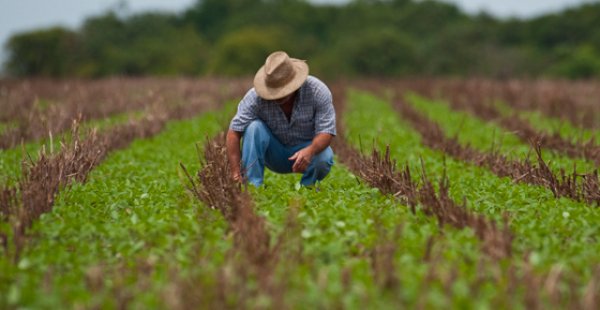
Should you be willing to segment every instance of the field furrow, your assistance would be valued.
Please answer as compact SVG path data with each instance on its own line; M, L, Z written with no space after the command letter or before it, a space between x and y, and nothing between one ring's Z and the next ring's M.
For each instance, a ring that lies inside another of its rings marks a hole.
M0 81L0 121L4 122L4 129L0 133L0 149L12 148L24 142L46 138L50 131L54 136L69 130L73 119L81 118L88 120L105 118L128 112L148 110L159 110L185 114L187 109L198 104L204 105L209 95L208 102L215 96L219 97L233 93L238 97L242 95L248 82L243 79L205 79L201 80L144 78L140 79L124 79L115 78L95 81L74 80L58 81L45 79L16 81Z
M436 179L446 174L453 185L449 190L452 198L460 202L465 197L470 203L468 207L500 221L503 213L508 212L511 231L515 232L514 249L516 257L530 252L535 267L547 271L559 262L568 270L585 278L591 275L590 267L597 263L596 254L600 248L595 236L598 232L598 228L595 224L600 218L600 211L596 208L590 208L584 204L567 199L556 199L550 190L525 184L516 184L508 178L500 178L486 169L453 159L442 152L430 149L423 145L419 134L408 124L400 120L387 103L363 93L353 92L349 98L349 105L345 120L349 139L355 145L369 145L374 142L381 147L390 144L392 157L400 163L406 163L414 172L421 168L421 161L431 178Z
M436 113L431 112L430 107L436 105L432 103L425 103L421 105L421 109L427 109L437 122L416 110L400 96L394 99L395 106L400 113L420 134L425 144L429 147L443 151L457 159L471 163L488 169L501 177L509 176L516 182L522 182L546 187L557 197L566 197L591 204L600 205L600 181L597 174L597 168L589 167L591 172L577 171L577 162L571 162L570 158L557 157L549 159L551 164L555 161L560 165L553 169L546 163L548 159L542 153L541 144L534 142L532 146L519 145L518 141L510 141L509 135L507 151L502 151L504 140L498 142L494 140L496 128L486 131L492 124L479 122L466 116L454 115L449 111L445 111L443 119ZM486 142L490 144L489 151L484 151L471 147L470 142L476 143L481 150ZM559 164L572 166L575 171L565 173L565 168ZM468 142L460 142L461 137ZM585 162L578 162L585 167ZM537 164L531 162L537 160ZM422 107L427 104L427 108ZM453 135L452 139L449 134Z
M599 166L589 157L587 162L582 156L573 158L566 156L550 147L542 141L533 137L523 140L516 128L510 129L498 124L492 120L485 120L479 119L468 113L452 110L445 102L429 100L413 94L403 95L398 94L395 100L405 102L429 119L435 122L448 137L455 137L461 145L468 145L480 151L495 151L514 160L536 159L534 149L537 144L542 148L544 158L554 171L572 170L575 165L579 174L593 171Z
M538 131L528 122L517 114L504 115L500 110L492 105L472 100L428 100L413 95L406 98L431 118L434 117L438 123L445 125L456 126L466 125L467 122L478 123L474 120L469 120L469 116L455 111L463 111L481 119L480 124L484 128L497 125L499 130L497 134L501 137L502 141L510 140L516 137L525 145L536 143L544 148L575 159L584 158L597 167L600 163L600 147L593 139L585 141L575 141L563 138L560 134ZM457 132L457 127L451 129L444 127L447 132ZM469 128L464 128L460 133L470 133ZM454 111L446 108L444 104L450 105ZM563 162L562 158L557 156L556 161ZM458 122L458 117L463 118L462 122Z
M461 286L473 286L477 279L476 265L467 266L459 272L462 279L459 283L450 283L443 275L427 278L434 264L444 275L463 260L477 261L486 256L480 250L480 242L473 231L439 227L437 221L421 212L413 214L410 207L402 204L395 198L382 195L379 190L368 187L342 166L336 163L327 179L315 188L297 188L299 175L266 174L265 187L252 190L258 212L266 217L274 235L284 233L291 228L287 220L289 209L296 210L297 217L293 232L298 244L293 248L282 248L281 252L293 255L284 261L277 273L286 293L286 303L290 305L302 304L310 308L351 308L371 306L382 307L391 303L408 306L424 305L435 306L467 303L467 294L447 294L447 290ZM481 303L489 302L491 296L483 294ZM440 260L431 258L439 255L446 259Z
M44 149L49 153L53 153L53 150L59 151L62 144L68 144L71 139L71 132L64 132L57 134L53 134L36 141L29 141L11 148L4 149L0 149L0 183L15 183L21 175L21 164L24 159L36 161L40 152ZM129 123L140 121L145 116L143 112L129 113L116 115L111 117L97 120L83 121L76 119L79 127L80 139L84 139L86 133L95 128L100 131L107 130L111 128Z
M214 249L227 249L229 242L223 236L226 222L201 208L186 194L181 177L178 173L178 160L192 168L197 167L195 143L202 140L206 135L212 136L223 124L214 113L209 113L187 121L169 123L164 131L155 137L136 141L124 150L111 153L103 163L90 173L87 184L74 183L69 190L60 192L55 201L53 212L45 214L31 229L31 239L15 265L2 257L2 304L18 304L33 307L60 308L81 305L88 307L118 307L122 303L140 307L155 307L163 303L162 295L171 271L176 270L184 275L194 272L211 272L213 266L223 258L222 252Z
M521 111L519 112L508 107L504 113L510 114L514 114L518 113L518 116L528 121L536 130L560 135L564 139L576 143L580 141L586 142L591 141L597 145L600 145L600 130L587 129L579 128L556 117L550 117L543 115L539 112Z

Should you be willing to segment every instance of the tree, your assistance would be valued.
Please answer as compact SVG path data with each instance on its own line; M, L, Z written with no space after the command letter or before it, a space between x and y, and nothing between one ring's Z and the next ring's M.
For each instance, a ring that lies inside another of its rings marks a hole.
M9 54L6 69L8 73L14 76L26 76L37 75L59 77L72 73L76 60L79 47L79 43L76 33L60 27L36 31L15 35L9 40L6 46Z
M414 41L409 37L393 29L388 28L386 29L370 29L357 34L343 43L338 51L340 57L345 58L356 75L381 76L389 76L411 74L415 72L416 66L416 54Z
M213 51L213 55L212 60L209 66L209 72L213 74L234 75L240 75L253 74L264 62L266 57L274 51L286 49L283 43L283 33L276 29L270 28L263 28L251 27L233 32L224 36L217 44Z
M117 74L136 75L151 74L155 75L174 74L200 74L206 70L206 61L208 57L208 45L191 26L177 25L174 17L167 14L148 13L135 15L123 20L117 17L112 11L105 15L87 20L82 30L82 35L85 39L84 44L86 53L85 64L80 67L80 74L86 76L101 76Z
M582 45L571 51L564 50L563 52L565 55L562 61L559 62L548 70L551 75L567 77L573 79L584 79L596 77L600 77L600 53L591 46L587 45Z

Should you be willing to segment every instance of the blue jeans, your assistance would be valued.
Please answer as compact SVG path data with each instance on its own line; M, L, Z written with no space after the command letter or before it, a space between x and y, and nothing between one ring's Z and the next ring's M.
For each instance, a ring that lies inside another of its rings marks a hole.
M273 135L265 123L259 120L255 120L248 125L243 135L242 148L242 168L249 182L255 186L259 186L263 184L265 166L271 170L278 173L291 173L294 162L287 159L298 151L310 145L312 141L308 141L294 146L285 146ZM300 183L304 186L312 185L326 177L330 170L333 164L333 152L330 146L320 153L313 156L311 162L303 174Z

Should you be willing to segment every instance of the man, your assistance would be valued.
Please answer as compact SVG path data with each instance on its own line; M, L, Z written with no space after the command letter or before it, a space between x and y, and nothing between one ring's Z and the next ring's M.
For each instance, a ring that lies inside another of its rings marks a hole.
M315 77L308 75L309 67L304 61L291 58L284 52L278 51L268 56L264 65L257 72L254 79L254 88L250 89L239 104L237 113L231 121L226 141L227 153L233 179L239 182L246 180L257 187L263 184L265 166L276 173L303 173L300 184L304 186L310 186L325 178L333 164L333 153L330 146L332 139L336 134L335 117L331 93L325 84ZM240 153L240 141L243 136L242 147Z

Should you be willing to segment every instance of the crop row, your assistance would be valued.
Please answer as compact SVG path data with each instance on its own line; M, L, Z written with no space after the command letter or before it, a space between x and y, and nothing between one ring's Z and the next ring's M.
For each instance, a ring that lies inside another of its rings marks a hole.
M165 129L155 137L136 140L126 149L108 154L107 158L90 173L86 183L73 183L68 190L61 190L56 197L53 211L43 215L28 232L29 239L15 263L5 256L0 257L2 273L2 304L54 308L79 305L116 307L122 304L155 306L161 302L163 288L174 270L182 274L209 271L222 255L220 250L229 247L221 232L225 227L222 220L197 208L185 193L178 175L178 160L197 168L195 143L207 135L211 136L222 127L220 118L215 113L206 113L199 117L184 121L167 123ZM201 256L211 252L214 259L200 264Z
M477 79L469 80L416 80L399 83L405 85L419 93L431 98L455 99L459 102L466 102L475 105L500 101L519 111L538 111L549 117L554 117L571 123L583 128L598 129L600 122L600 110L597 100L599 93L598 81L584 81L576 82L539 80L535 81L519 80L508 80L502 81Z
M446 136L455 138L462 145L467 145L481 152L496 152L508 157L512 160L520 160L535 159L535 148L539 147L543 152L544 159L555 173L561 170L570 170L575 166L578 173L585 173L593 171L597 166L594 162L580 157L571 157L546 147L538 140L524 141L518 137L517 133L506 129L494 122L486 121L465 112L453 110L445 101L433 101L414 94L403 95L397 94L397 98L423 116L437 124Z
M364 157L346 145L347 153L336 149L338 156L360 179L338 163L325 181L313 189L297 188L298 175L278 175L267 173L265 188L242 190L229 181L222 142L218 138L207 144L198 174L188 179L184 171L196 171L193 144L205 135L212 136L222 127L214 113L190 121L167 123L167 128L155 138L135 141L125 150L110 153L105 161L90 173L86 184L77 183L57 196L54 211L41 217L31 230L32 238L15 264L1 257L2 280L0 304L45 307L115 307L119 306L184 308L188 306L241 307L291 307L302 304L311 307L388 307L395 305L430 307L471 307L566 306L592 308L598 303L597 276L588 267L597 264L594 223L599 219L596 210L571 200L554 198L548 190L499 178L479 167L446 158L443 153L424 148L418 132L396 117L389 104L366 94L352 92L343 122L351 146L358 147L365 142L377 141L377 149L390 145L387 156ZM499 246L484 235L504 236L505 230L495 228L493 223L507 220L515 238L503 237ZM199 207L184 192L184 184L191 184L191 192L203 202ZM394 159L407 165L401 173L394 169ZM177 169L180 161L189 169ZM363 181L382 190L368 188ZM428 180L443 180L436 185ZM422 171L418 176L408 171Z
M458 159L484 167L501 177L510 177L516 182L521 182L548 187L556 197L566 197L591 204L600 205L600 183L597 171L582 174L575 171L570 174L566 174L563 169L558 173L553 172L548 166L542 157L541 145L534 145L537 164L531 163L529 157L523 160L511 159L497 151L493 149L489 152L481 152L469 146L465 146L458 142L458 138L447 137L443 130L437 124L418 112L401 98L395 98L395 104L401 114L420 134L425 144L429 147L441 150Z
M103 118L121 113L146 109L162 111L167 110L181 109L199 104L206 105L206 95L223 94L233 89L235 93L241 93L247 82L243 80L230 80L208 79L197 80L185 79L130 79L115 78L104 80L93 81L75 80L58 81L54 80L0 80L0 120L4 125L0 133L0 150L13 147L21 142L48 137L49 133L56 135L69 129L72 120L78 118L87 120Z
M453 109L467 111L480 118L485 121L497 123L507 131L515 133L520 140L526 143L534 142L540 145L544 148L550 149L574 158L581 157L596 163L596 165L600 165L600 147L593 138L586 141L572 141L572 139L564 138L559 134L555 132L553 133L543 132L536 129L527 121L519 117L518 112L505 115L497 108L488 102L481 102L481 97L474 93L479 90L466 87L464 92L453 91L447 92L442 91L438 96L451 105ZM564 106L563 110L570 109L574 109L575 107Z
M589 267L597 263L596 253L598 245L594 237L599 228L594 224L600 216L597 208L591 208L582 203L567 199L556 199L549 189L522 183L514 183L510 178L500 178L487 169L465 162L448 157L445 152L425 147L419 132L414 130L409 123L400 120L388 104L368 95L354 92L349 100L345 123L350 141L359 146L359 135L363 141L375 141L381 148L389 144L391 156L399 162L408 164L412 171L419 171L423 165L431 178L438 179L446 175L453 186L449 190L450 196L457 201L464 199L471 202L468 207L497 220L502 220L502 215L508 212L510 227L516 237L512 250L519 256L531 251L535 267L548 270L555 264L559 263L564 266L566 272L590 277Z
M76 122L75 123L70 143L65 143L59 152L47 154L43 149L36 159L23 164L23 174L16 185L6 184L1 187L2 196L0 203L0 241L4 252L17 259L24 242L27 230L42 214L52 210L55 196L59 189L69 185L74 181L85 182L90 171L111 151L125 147L135 139L154 135L160 131L168 120L185 118L207 109L212 101L198 100L187 105L162 108L163 112L149 113L146 117L123 124L111 127L99 133L95 130L89 131L81 141ZM217 102L222 100L218 94L207 94L215 97L211 98Z
M597 209L589 209L581 205L573 204L574 209L568 207L569 201L551 199L533 187L517 185L495 177L486 171L445 158L443 153L432 152L422 148L413 130L397 120L387 105L365 95L359 95L354 93L346 122L351 133L350 138L360 145L360 140L356 140L359 134L365 139L377 139L380 148L387 143L396 147L392 149L392 157L407 162L407 167L415 168L419 166L419 157L431 178L448 176L450 181L452 196L470 202L469 206L482 213L496 218L499 212L508 212L511 230L515 233L515 257L511 261L524 277L518 280L528 283L528 306L539 306L540 294L548 293L553 302L580 299L575 297L582 291L581 299L582 303L571 307L589 307L594 304L595 288L598 278L589 267L599 263L592 253L596 250L586 253L587 246L595 246L593 234L596 228L593 221L588 221L590 216L598 217ZM547 290L549 282L564 287L570 282L571 291L559 290L551 293L539 286L545 282ZM376 126L361 126L356 124L376 124L375 119L379 120ZM402 177L396 177L397 182L402 183ZM564 250L570 253L565 256L561 255ZM554 215L562 210L562 216ZM574 221L576 225L569 225L569 221ZM585 213L578 215L572 211ZM533 204L526 200L533 199ZM512 284L513 278L507 282Z

